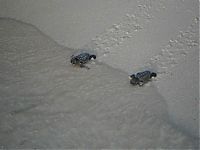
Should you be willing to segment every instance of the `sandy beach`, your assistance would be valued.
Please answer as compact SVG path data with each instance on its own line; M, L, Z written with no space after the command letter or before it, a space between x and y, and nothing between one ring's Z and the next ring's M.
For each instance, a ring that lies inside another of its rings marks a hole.
M136 1L132 2L127 0L122 2L118 0L104 1L91 0L81 1L51 1L0 0L0 71L0 118L0 148L18 148L23 149L34 148L97 149L138 149L151 148L156 149L160 148L167 149L197 149L199 145L199 34L198 1L166 1L160 0ZM80 50L93 52L98 55L96 60L87 64L91 68L88 70L83 68L73 67L70 63L70 56ZM142 87L135 87L129 84L128 75L142 70L151 70L158 74L156 79Z

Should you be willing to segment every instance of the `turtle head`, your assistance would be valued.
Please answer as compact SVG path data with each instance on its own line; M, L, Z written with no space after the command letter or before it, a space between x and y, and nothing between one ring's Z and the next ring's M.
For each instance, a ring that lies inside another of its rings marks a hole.
M154 78L158 75L156 73L152 72L150 76L150 78Z
M91 55L90 54L89 59L92 60L96 59L96 55Z
M135 74L133 74L129 76L129 78L130 80L134 78L136 78Z

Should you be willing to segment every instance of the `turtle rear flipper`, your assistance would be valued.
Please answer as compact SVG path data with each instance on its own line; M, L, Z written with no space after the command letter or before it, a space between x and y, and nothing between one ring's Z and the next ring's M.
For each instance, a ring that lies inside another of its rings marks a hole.
M131 77L130 83L133 85L138 85L140 81L139 80L138 78L134 77L132 79Z
M72 64L78 64L79 60L76 58L72 58L71 61Z

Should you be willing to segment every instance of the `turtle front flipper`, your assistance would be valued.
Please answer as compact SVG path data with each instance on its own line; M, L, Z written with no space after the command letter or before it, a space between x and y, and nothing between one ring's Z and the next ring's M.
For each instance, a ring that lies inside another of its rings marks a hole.
M87 66L83 64L80 64L80 68L85 68L89 70L90 68Z
M141 80L138 84L139 86L143 86L144 84L143 80L142 82Z

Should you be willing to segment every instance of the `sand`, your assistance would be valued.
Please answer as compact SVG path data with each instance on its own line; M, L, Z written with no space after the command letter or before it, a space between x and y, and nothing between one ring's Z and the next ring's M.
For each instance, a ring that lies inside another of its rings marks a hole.
M125 148L197 148L199 139L199 34L198 1L164 1L160 0L150 1L109 1L94 1L88 0L84 2L61 1L46 1L20 0L14 1L6 0L0 0L1 11L0 30L1 92L0 90L1 100L0 145L4 148ZM95 52L99 58L94 62L89 64L90 70L75 68L69 63L69 57L78 49ZM146 69L158 72L158 77L154 80L141 88L130 86L128 79L128 75ZM5 17L13 18L27 22L32 24L27 24L23 22L10 19Z
M1 37L1 92L1 102L0 144L2 148L194 148L198 146L197 141L178 129L171 122L168 114L166 101L159 93L153 82L141 88L130 86L126 72L115 69L97 61L89 64L91 70L77 68L73 67L69 62L73 50L58 45L35 28L29 25L9 19L0 19Z

